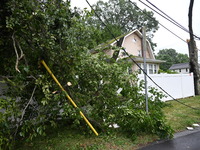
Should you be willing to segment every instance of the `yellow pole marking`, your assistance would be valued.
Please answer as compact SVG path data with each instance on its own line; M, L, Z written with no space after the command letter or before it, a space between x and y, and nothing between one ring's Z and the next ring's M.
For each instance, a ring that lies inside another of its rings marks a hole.
M68 99L72 104L75 108L78 108L74 101L73 101L69 95L66 91L62 86L60 83L51 71L47 65L44 60L41 60L41 62L51 76L58 85L60 88L65 94ZM97 137L98 135L98 133L97 132L85 116L80 110L80 114L85 121L89 126L95 134Z
M92 125L81 111L80 112L81 117L82 116L85 121L89 126L95 134L97 137L98 135L98 133L97 132Z

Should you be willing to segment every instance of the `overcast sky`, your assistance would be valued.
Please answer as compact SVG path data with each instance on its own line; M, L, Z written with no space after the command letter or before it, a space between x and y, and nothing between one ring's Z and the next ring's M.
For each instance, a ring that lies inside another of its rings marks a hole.
M190 0L168 0L164 1L158 0L148 0L155 5L175 20L183 26L188 29L188 11ZM156 33L153 39L154 42L157 43L156 54L159 50L164 49L172 48L175 49L178 53L188 54L188 47L186 43L176 37L168 31L162 27L160 27ZM189 33L186 32L180 29L174 25L164 19L155 13L154 13L157 20L162 24L179 36L184 40L189 39ZM200 17L198 8L200 8L200 0L196 0L194 1L193 14L193 33L200 37ZM85 0L71 0L71 3L72 7L87 8L89 9L89 7ZM143 9L145 8L149 10L147 7L142 4L137 0L132 0L132 2L136 2L139 7ZM94 4L98 1L96 0L88 0L90 4ZM197 44L199 50L200 48L200 42L198 39ZM105 1L109 1L107 0L102 0ZM142 1L145 2L145 0Z

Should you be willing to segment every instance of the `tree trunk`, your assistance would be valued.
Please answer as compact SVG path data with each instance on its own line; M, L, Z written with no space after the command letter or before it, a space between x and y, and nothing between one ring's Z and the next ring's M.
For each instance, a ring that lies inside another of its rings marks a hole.
M188 40L189 56L190 60L189 65L190 63L190 72L193 72L194 76L194 81L195 95L199 95L200 94L199 89L199 73L198 56L198 52L195 41L194 40L192 25L192 12L193 8L194 0L190 0L189 13L188 12L189 22L190 40Z

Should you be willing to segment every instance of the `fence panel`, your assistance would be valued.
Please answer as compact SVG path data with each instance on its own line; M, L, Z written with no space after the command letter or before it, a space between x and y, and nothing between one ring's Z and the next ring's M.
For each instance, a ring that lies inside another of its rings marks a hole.
M192 73L190 74L155 74L149 75L158 85L173 97L176 99L178 99L193 96L195 95L194 90L194 84L193 75ZM147 86L150 87L154 87L160 90L161 91L147 76ZM165 101L172 100L172 98L168 96L167 97L162 99L162 101ZM144 75L140 74L139 73L138 77L140 80L144 80Z

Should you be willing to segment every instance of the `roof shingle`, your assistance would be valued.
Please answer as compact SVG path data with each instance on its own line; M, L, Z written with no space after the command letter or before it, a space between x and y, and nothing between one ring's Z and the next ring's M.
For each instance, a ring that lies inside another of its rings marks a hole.
M170 70L183 69L188 68L189 70L189 63L177 63L179 64L174 64L168 69Z

